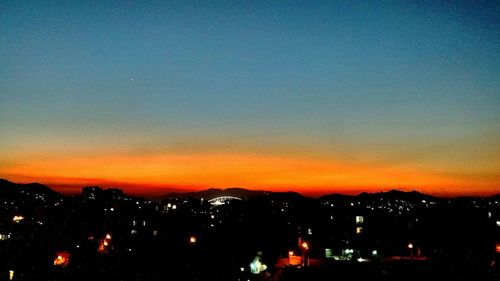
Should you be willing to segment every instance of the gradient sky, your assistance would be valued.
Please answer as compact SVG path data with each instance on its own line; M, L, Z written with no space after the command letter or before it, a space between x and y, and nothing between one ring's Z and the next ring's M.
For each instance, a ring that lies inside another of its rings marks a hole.
M500 2L496 1L344 1L167 1L16 1L0 1L0 177L19 182L42 182L70 194L89 184L123 187L127 192L138 194L162 193L172 188L187 190L215 187L240 187L281 191L292 190L306 194L371 192L390 189L415 190L439 195L490 194L500 192Z

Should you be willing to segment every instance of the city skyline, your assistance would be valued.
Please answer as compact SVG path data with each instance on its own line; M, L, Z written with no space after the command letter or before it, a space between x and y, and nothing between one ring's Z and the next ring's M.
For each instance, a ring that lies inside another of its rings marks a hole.
M210 3L196 2L101 2L74 1L70 3L23 1L5 1L0 8L0 127L0 177L17 182L40 182L64 193L78 193L83 186L118 187L131 194L159 194L173 190L182 191L236 187L259 190L294 191L307 195L388 191L392 189L413 190L438 196L491 195L500 191L500 55L500 4L493 1L348 3L310 2L279 3L222 1Z

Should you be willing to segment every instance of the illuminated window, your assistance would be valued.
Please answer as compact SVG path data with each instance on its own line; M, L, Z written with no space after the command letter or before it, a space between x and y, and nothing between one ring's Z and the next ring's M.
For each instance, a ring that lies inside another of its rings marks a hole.
M363 229L362 227L356 227L356 234L361 234Z
M10 234L0 234L0 240L6 240L10 238Z
M333 258L333 253L332 249L329 248L325 248L325 257L328 258Z
M356 224L362 224L364 221L364 217L362 216L356 216L355 218Z

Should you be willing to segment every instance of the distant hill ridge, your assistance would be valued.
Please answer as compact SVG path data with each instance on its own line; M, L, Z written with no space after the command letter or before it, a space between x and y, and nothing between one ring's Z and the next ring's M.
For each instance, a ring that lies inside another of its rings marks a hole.
M62 195L48 187L42 184L38 183L32 183L24 184L16 183L9 181L5 179L0 179L0 195L4 196L13 195L18 195L24 192L28 192L33 194L37 194L52 197L58 197L62 196Z
M167 194L161 198L171 198L190 197L199 199L203 198L207 200L222 196L232 196L246 199L264 196L272 195L277 198L309 198L296 192L291 191L285 192L275 192L260 190L251 190L243 188L233 187L224 189L218 188L212 188L205 190L193 192L175 192ZM393 199L398 199L411 201L424 200L435 200L440 198L415 191L408 192L397 190L391 190L384 192L368 193L364 192L357 195L348 195L335 193L324 195L318 198L320 200L344 200L348 199L365 200L376 200L380 198ZM20 196L24 193L28 192L32 194L38 194L54 198L64 196L53 190L47 186L39 183L31 183L25 184L15 183L5 179L0 179L0 197ZM493 198L500 198L500 193L490 197Z

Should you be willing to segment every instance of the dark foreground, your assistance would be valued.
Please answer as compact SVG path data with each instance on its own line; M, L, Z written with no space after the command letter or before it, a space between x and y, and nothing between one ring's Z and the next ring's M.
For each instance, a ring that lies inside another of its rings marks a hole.
M65 197L41 185L19 185L0 180L0 280L281 280L500 280L500 201L498 197L476 198L440 199L418 193L392 192L354 196L331 195L316 199L306 198L294 193L251 192L237 189L223 192L209 192L169 197L159 203L140 198L127 196L117 189L86 188L80 196Z

